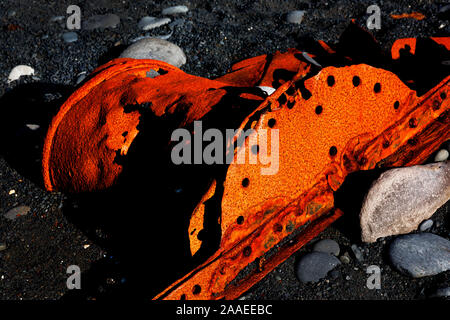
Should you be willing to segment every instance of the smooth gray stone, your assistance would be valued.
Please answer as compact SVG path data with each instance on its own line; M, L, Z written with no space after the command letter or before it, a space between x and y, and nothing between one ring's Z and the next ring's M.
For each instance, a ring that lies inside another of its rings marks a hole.
M331 239L324 239L315 243L313 247L313 251L320 252L336 255L334 256L338 256L340 252L340 248L338 243L335 241Z
M87 30L113 28L118 27L116 26L120 24L120 17L114 14L108 14L104 15L96 15L89 18L83 23L83 28Z
M78 36L76 32L67 32L63 34L62 37L65 42L68 43L76 42L78 40Z
M392 263L397 270L414 278L418 278L428 276L435 275L450 269L450 241L439 236L429 233L420 233L401 236L395 239L389 247L389 256Z
M312 282L316 282L323 278L327 276L328 273L341 263L335 256L326 253L320 252L311 252L302 257L299 261L296 267L296 274L298 279L303 283Z
M286 18L287 22L297 24L301 24L305 14L305 11L299 10L295 10L297 11L292 11L289 13L288 14Z
M163 15L172 15L181 13L185 13L189 10L187 6L181 5L177 5L179 6L174 6L163 9L162 12Z
M176 45L168 41L160 39L154 38L146 38L136 42L123 51L123 53L119 56L122 58L147 59L152 59L166 62L178 68L186 63L186 57L182 49Z
M146 16L148 17L144 17L139 21L138 26L141 30L148 30L156 28L169 23L171 22L171 18L162 18L150 17Z
M13 208L8 211L4 214L5 218L9 219L10 220L15 220L17 217L25 215L31 210L31 208L27 206L19 206L14 208Z
M425 231L429 229L433 226L433 221L429 219L424 221L420 224L419 230L421 231Z
M362 262L364 259L363 254L359 248L354 244L350 246L352 247L351 248L354 255L356 259L360 262Z

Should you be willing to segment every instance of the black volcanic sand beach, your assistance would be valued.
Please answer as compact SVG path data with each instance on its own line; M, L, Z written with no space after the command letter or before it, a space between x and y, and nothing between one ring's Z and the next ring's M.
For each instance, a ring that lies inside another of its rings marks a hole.
M368 17L366 10L374 1L271 1L129 1L116 0L54 1L2 0L0 4L0 119L2 134L0 153L0 243L7 246L0 253L0 300L133 298L148 299L182 274L186 248L172 245L186 239L182 228L186 223L185 218L177 219L176 202L185 203L175 194L163 199L149 197L150 190L157 190L163 178L143 174L130 191L121 189L89 195L73 195L48 192L44 189L40 169L42 144L49 122L65 99L74 91L80 72L90 73L98 66L118 56L135 39L143 35L164 36L172 31L168 25L145 32L136 26L143 16L161 17L161 10L172 5L187 5L190 11L171 18L181 19L168 40L180 46L186 54L187 63L180 68L190 74L211 78L225 74L234 62L259 55L294 48L301 49L315 39L335 43L353 18L359 26L364 26ZM345 193L340 196L346 207L345 215L315 239L333 239L338 242L342 253L349 252L350 262L339 265L336 272L316 283L302 284L295 277L294 266L299 257L310 251L312 243L303 248L246 293L244 299L296 300L301 299L426 299L437 287L450 287L450 271L419 279L412 279L395 271L387 259L387 247L394 237L389 237L372 244L361 244L358 216L363 192L380 173L368 171L347 182ZM384 49L388 49L395 39L409 37L449 36L449 16L438 12L445 2L415 1L377 1L382 13L381 29L372 32ZM114 13L121 18L120 24L115 29L77 30L78 40L72 43L65 43L61 35L66 32L65 19L51 19L60 16L67 17L66 10L70 4L80 5L83 19L99 14ZM433 215L434 226L430 231L445 238L449 237L449 203ZM71 265L78 265L82 272L82 290L68 290L66 286L66 269ZM369 290L366 285L368 276L366 270L371 264L381 267L381 290ZM8 84L7 79L12 68L20 64L32 66L36 73ZM286 14L293 10L306 10L302 24L286 23ZM26 215L10 220L3 215L16 206L27 206L31 209ZM424 13L425 20L404 19L394 20L389 15L414 12ZM363 261L356 260L350 248L354 243L362 249ZM166 230L165 236L156 242L152 235L155 230ZM39 124L38 130L29 130L23 124ZM167 270L172 271L168 280L162 274ZM166 223L169 216L173 223Z

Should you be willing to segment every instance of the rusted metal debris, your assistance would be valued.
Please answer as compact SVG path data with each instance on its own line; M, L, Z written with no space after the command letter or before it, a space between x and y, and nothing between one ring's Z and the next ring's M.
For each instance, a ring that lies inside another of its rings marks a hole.
M348 174L359 170L420 164L445 141L450 138L448 113L450 108L448 66L439 69L440 63L423 57L423 42L436 59L449 60L450 38L412 39L398 39L392 47L391 57L372 50L365 55L363 48L350 48L343 37L338 45L331 46L320 41L307 57L296 48L286 52L260 56L237 63L228 74L214 80L193 76L165 63L151 60L116 59L94 71L89 80L68 99L51 124L44 147L43 172L46 189L79 192L107 189L115 184L123 169L116 156L125 157L140 129L140 110L134 106L143 106L150 110L156 120L173 115L178 120L170 122L171 129L190 126L194 120L204 119L218 107L231 88L241 88L239 97L256 105L243 111L245 116L238 128L254 128L257 132L270 128L279 129L280 147L279 172L274 175L260 175L260 165L231 163L226 169L225 178L216 177L192 214L188 231L191 252L194 256L204 244L198 234L205 226L204 218L207 210L220 210L218 221L221 231L220 247L203 263L159 294L154 299L235 299L343 214L334 204L333 192L339 189ZM428 63L429 79L411 72L411 62ZM266 99L254 91L253 86L271 86L277 90ZM358 37L375 45L370 36L357 31ZM213 209L205 203L213 198L220 204ZM252 139L245 139L245 149L250 150ZM252 263L257 265L254 269L243 273ZM157 72L157 76L148 77L149 70ZM233 149L236 157L243 146ZM312 65L308 56L319 62Z

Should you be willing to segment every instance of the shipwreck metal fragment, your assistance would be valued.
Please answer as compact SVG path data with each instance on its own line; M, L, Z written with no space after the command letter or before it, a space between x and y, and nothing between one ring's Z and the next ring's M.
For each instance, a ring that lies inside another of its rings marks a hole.
M263 153L271 150L271 142L265 145L255 144L255 135L279 133L279 158L277 170L270 175L260 175L265 164L233 163L211 172L209 187L193 211L187 231L192 255L196 258L208 240L208 220L212 220L220 235L220 245L205 261L157 295L154 299L235 299L343 214L334 204L334 192L339 189L347 175L356 171L418 164L422 162L449 138L449 74L434 65L429 69L438 75L432 79L411 78L400 51L414 40L399 40L392 48L392 59L373 50L368 54L361 47L353 54L344 37L338 46L330 46L322 42L306 56L294 48L286 52L260 56L237 63L228 74L214 80L189 75L170 65L152 60L117 59L97 69L88 81L69 98L53 121L44 146L43 172L46 189L80 192L106 189L114 185L121 175L127 155L134 142L149 126L163 126L169 131L180 127L192 129L192 122L201 119L209 124L240 129L254 128L254 133L232 149L235 158L247 150ZM448 56L448 39L441 38L432 41L445 60ZM273 87L277 90L269 96L255 86ZM162 135L154 139L169 147L169 137ZM376 48L374 41L363 33L358 35ZM409 56L420 60L420 55L410 50ZM169 148L155 151L165 153Z

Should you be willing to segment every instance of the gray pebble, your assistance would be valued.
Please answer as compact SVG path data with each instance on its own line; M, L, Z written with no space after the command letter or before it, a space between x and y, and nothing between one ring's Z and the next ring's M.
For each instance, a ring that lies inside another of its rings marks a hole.
M330 275L333 280L337 279L340 275L340 272L337 270L332 270L330 273Z
M162 12L163 15L172 15L181 13L185 13L189 10L187 6L181 5L177 5L179 6L174 6L163 9Z
M325 239L318 241L313 247L313 251L322 252L335 255L335 256L339 256L340 250L339 246L337 242L331 239Z
M76 81L76 85L80 84L83 80L85 80L87 76L86 73L87 72L83 72L79 74L77 79Z
M296 274L298 279L303 283L312 282L316 282L323 278L327 276L328 273L341 263L336 257L326 253L320 252L311 252L302 257L299 261L296 267Z
M440 149L435 156L434 160L435 162L439 162L446 161L449 157L449 151L445 149Z
M433 275L443 272L450 269L450 241L439 236L429 233L421 233L417 234L412 234L401 236L395 239L390 246L389 251L390 260L397 270L414 278L416 278Z
M350 246L352 247L351 248L354 255L356 259L360 262L362 262L364 259L363 254L359 248L354 244Z
M122 58L147 59L151 59L163 61L172 65L179 68L181 66L186 63L186 57L182 49L176 45L172 43L165 40L154 38L148 38L137 41L126 49L120 56Z
M108 14L104 15L96 15L89 18L83 23L83 28L87 30L102 29L109 28L113 28L118 27L116 26L120 24L120 17L114 14Z
M22 216L28 214L31 209L30 207L26 206L19 206L12 209L11 209L5 213L4 217L10 220L13 220L20 216Z
M76 42L78 40L78 36L76 32L67 32L63 34L62 37L65 42L68 43Z
M427 220L426 220L421 223L419 228L422 232L427 230L431 228L433 225L433 220L429 219Z
M148 17L144 17L139 21L138 26L141 30L148 30L156 28L169 23L171 22L171 18L162 18L150 17L146 16Z
M6 250L7 248L7 247L5 243L0 243L0 252Z
M289 13L288 14L286 18L287 22L297 24L301 24L302 21L304 17L305 11L297 10L296 11L292 11Z
M66 17L64 16L55 16L51 18L50 21L53 22L57 22L65 20Z
M340 257L340 260L342 263L349 264L351 260L350 261L350 256L349 258L347 251L345 254Z

